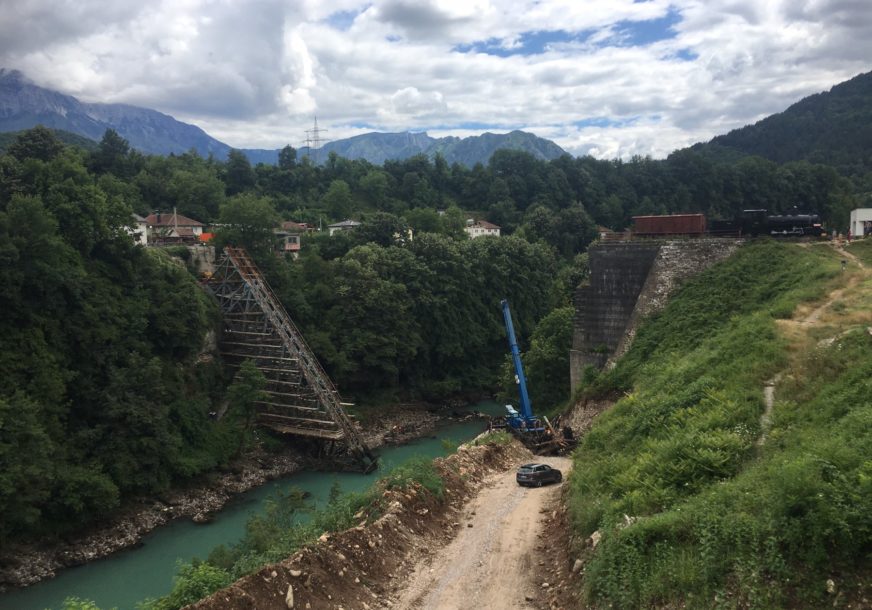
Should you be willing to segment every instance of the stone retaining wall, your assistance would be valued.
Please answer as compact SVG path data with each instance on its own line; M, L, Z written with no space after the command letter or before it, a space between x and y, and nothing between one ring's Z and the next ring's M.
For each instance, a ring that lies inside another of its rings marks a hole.
M581 381L585 368L591 366L599 369L611 365L629 349L639 324L646 317L662 309L670 297L683 281L733 254L742 242L738 240L704 238L601 243L589 249L590 283L578 288L574 296L575 310L572 350L570 354L571 384L573 391Z

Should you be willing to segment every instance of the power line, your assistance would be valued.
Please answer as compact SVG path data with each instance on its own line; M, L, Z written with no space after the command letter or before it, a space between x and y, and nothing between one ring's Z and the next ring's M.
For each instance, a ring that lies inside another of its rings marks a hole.
M329 142L331 140L321 137L321 134L327 132L328 130L319 128L317 118L315 115L314 120L313 128L305 131L306 137L305 141L307 148L307 155L311 160L311 154L314 150L314 161L317 166L319 161L318 156L318 151L322 144Z

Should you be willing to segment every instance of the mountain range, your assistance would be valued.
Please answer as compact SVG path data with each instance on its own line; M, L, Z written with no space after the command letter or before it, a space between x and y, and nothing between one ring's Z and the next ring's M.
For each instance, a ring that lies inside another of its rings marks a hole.
M74 97L35 85L17 70L0 69L0 132L12 132L30 128L40 124L50 128L69 132L94 140L100 140L107 129L113 129L139 151L150 154L182 153L194 149L201 155L225 159L232 148L211 136L201 129L154 110L123 104L84 103ZM424 133L369 133L327 143L317 151L310 151L305 147L299 150L300 155L310 154L322 162L331 151L350 159L365 159L378 165L389 159L401 160L418 154L434 155L440 152L447 162L471 166L478 162L486 163L497 149L522 150L547 161L567 153L555 143L526 132L514 131L507 134L486 133L480 136L434 138ZM241 149L253 163L275 164L278 159L278 150Z

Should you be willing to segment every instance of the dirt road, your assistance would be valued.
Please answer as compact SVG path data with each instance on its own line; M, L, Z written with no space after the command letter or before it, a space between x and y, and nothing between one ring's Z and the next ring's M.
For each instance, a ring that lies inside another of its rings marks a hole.
M421 610L506 609L528 609L545 607L542 593L544 578L535 558L536 545L542 530L545 514L550 513L557 500L559 484L540 488L520 488L515 481L515 474L513 470L492 476L462 514L459 531L455 539L431 557L422 559L408 579L408 583L395 597L394 608L413 608ZM536 459L560 469L566 476L571 466L569 458L550 457Z

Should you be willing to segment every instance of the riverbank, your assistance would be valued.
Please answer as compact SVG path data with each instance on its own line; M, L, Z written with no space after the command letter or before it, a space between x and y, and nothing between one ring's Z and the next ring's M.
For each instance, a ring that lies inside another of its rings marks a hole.
M377 496L385 511L370 523L361 509L356 526L340 532L327 533L282 561L264 567L191 606L192 610L222 610L234 608L331 610L337 608L527 608L539 610L575 607L572 578L574 561L563 550L566 536L559 518L561 485L539 489L523 489L515 483L515 467L534 458L519 442L496 438L491 442L466 444L448 457L435 459L434 465L444 487L436 494L414 481L403 488L387 488ZM567 471L572 465L567 457L539 458Z
M10 546L0 551L0 591L31 585L54 576L62 569L83 564L138 545L147 533L176 519L189 518L197 522L206 522L231 499L269 481L289 475L303 469L308 461L288 446L282 453L269 453L259 450L247 455L222 472L213 473L191 484L154 497L132 501L109 518L107 523L76 536L45 545L25 544ZM449 409L437 409L420 405L399 405L390 408L367 420L362 432L367 443L373 449L384 446L401 445L433 433L440 424L457 420Z

